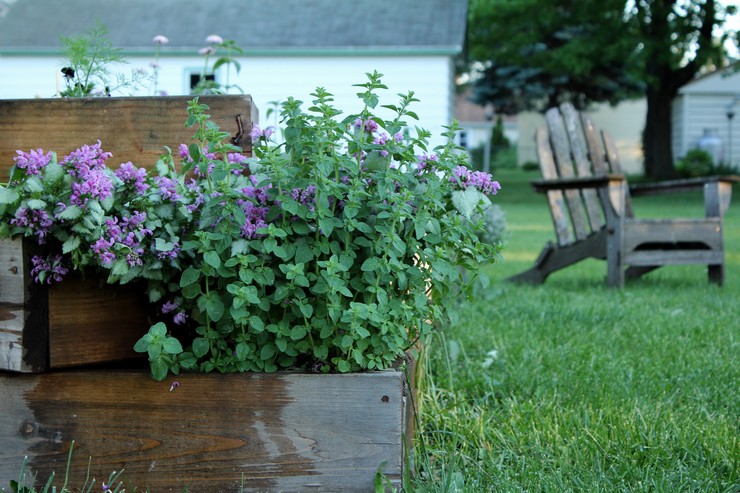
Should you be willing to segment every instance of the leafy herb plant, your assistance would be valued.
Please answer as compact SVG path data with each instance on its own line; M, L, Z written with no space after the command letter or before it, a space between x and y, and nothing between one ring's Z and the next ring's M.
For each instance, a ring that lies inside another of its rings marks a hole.
M252 128L254 156L246 158L215 125L197 98L189 103L187 125L194 128L194 142L178 147L180 162L169 151L150 172L126 162L114 171L104 164L111 157L97 145L85 146L58 162L53 153L19 151L8 187L0 187L0 236L25 235L49 246L50 256L35 258L33 275L40 283L61 280L69 270L98 269L114 284L146 279L149 299L159 307L162 317L136 345L136 350L148 354L154 379L185 370L232 372L237 371L272 371L289 368L345 372L389 368L438 322L451 316L458 295L471 296L479 267L494 260L501 244L480 241L485 225L483 212L500 186L488 174L468 170L465 155L454 143L455 124L445 131L446 144L428 149L429 131L409 128L405 120L415 118L413 93L399 95L398 103L383 105L389 118L378 117L379 91L386 89L379 74L373 73L358 87L363 111L342 118L325 89L316 89L306 110L302 102L289 97L281 106L284 142L272 142L273 129Z
M64 66L61 71L63 76L66 88L60 92L60 96L67 97L109 96L114 93L128 89L133 92L147 80L148 76L143 70L133 70L129 78L119 73L112 74L109 67L127 63L121 54L120 49L114 48L112 42L107 38L108 28L97 20L95 25L85 33L68 37L64 36L60 37L65 57Z

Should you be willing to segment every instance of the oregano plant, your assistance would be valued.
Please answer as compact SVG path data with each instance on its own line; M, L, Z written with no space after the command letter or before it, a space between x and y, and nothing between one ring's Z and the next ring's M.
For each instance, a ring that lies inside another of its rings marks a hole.
M484 211L500 187L488 174L469 170L466 153L455 144L456 123L445 130L443 144L430 149L430 132L406 123L416 118L414 93L400 94L393 104L381 104L381 94L387 89L377 72L357 87L362 109L358 114L343 115L326 89L316 88L308 105L289 97L281 106L282 142L273 141L273 128L252 127L253 156L247 158L209 118L207 107L195 99L189 103L187 125L194 129L194 140L165 155L150 172L127 163L112 171L103 162L109 157L98 147L61 160L40 150L19 154L8 186L0 189L0 234L29 236L54 245L48 257L39 260L37 279L46 283L60 280L67 274L59 269L98 268L113 283L146 280L149 299L159 308L160 318L134 347L148 356L154 379L182 371L223 372L299 369L324 372L344 372L383 369L394 365L414 344L451 316L459 296L471 296L480 268L496 260L500 245L480 241L485 228ZM100 167L80 165L92 155Z

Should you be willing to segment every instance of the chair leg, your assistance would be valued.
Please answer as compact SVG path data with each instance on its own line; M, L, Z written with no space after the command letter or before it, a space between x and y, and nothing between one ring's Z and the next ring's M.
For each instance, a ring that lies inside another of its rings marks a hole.
M721 287L724 283L724 264L717 265L708 265L708 282L716 284Z

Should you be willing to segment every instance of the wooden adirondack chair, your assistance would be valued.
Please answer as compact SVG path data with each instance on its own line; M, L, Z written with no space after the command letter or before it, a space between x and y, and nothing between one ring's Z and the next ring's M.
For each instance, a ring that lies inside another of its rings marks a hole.
M729 206L733 182L740 181L740 177L730 176L678 180L630 188L624 177L613 142L606 132L598 134L588 114L579 114L570 103L546 111L547 128L539 128L536 133L537 152L543 179L531 183L536 192L546 193L558 243L549 242L544 248L532 268L508 279L515 282L542 283L553 272L587 258L603 259L607 261L607 284L611 287L623 287L626 278L636 278L659 267L671 264L707 264L709 281L721 285L724 280L723 216ZM659 219L636 219L632 211L631 196L704 189L705 218Z

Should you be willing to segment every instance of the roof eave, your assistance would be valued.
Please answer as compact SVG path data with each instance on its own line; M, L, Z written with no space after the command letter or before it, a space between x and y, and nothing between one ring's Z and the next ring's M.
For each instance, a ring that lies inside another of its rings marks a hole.
M245 50L244 57L291 56L455 56L461 52L461 46L344 46L338 47L331 46L327 47L253 47ZM60 48L36 48L4 47L0 50L0 56L64 56ZM175 57L198 56L199 47L162 50L159 54L160 57ZM155 51L150 48L124 48L119 53L124 56L155 56Z

